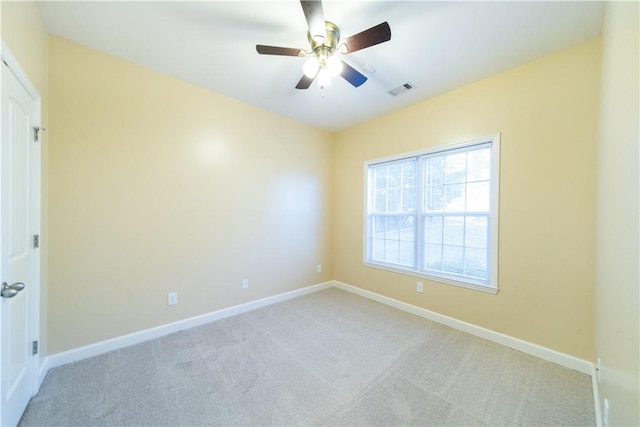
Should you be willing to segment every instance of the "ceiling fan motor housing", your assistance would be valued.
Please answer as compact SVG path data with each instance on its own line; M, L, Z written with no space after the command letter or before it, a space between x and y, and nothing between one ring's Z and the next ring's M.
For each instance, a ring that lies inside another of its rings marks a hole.
M313 52L315 52L318 57L327 57L332 55L336 51L340 38L340 30L334 23L327 21L325 22L326 36L324 39L319 38L317 39L313 38L310 32L306 33Z

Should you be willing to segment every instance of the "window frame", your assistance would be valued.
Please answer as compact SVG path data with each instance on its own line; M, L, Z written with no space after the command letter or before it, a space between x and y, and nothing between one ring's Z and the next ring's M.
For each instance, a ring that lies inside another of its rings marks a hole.
M363 262L364 266L416 277L428 280L466 288L494 294L498 294L499 195L500 155L500 134L497 133L452 144L435 146L420 150L364 161L364 197L363 250ZM488 262L489 273L488 282L460 276L443 273L427 272L420 270L419 266L422 261L422 251L421 247L424 243L420 237L422 230L422 218L430 214L423 210L422 198L424 193L423 172L420 161L418 168L417 186L418 208L414 214L417 219L414 244L415 267L406 267L368 259L369 245L372 238L369 238L369 205L372 192L372 178L370 172L370 167L378 164L395 162L458 150L465 150L471 147L483 144L491 144L489 221L488 246L489 257Z

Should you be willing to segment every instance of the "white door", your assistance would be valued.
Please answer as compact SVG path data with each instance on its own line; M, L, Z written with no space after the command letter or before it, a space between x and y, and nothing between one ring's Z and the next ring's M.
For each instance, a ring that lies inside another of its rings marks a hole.
M37 339L37 311L39 295L38 255L34 243L34 237L39 227L39 202L40 148L34 138L39 122L39 99L30 94L6 62L6 50L3 44L1 71L1 138L0 163L0 188L1 196L0 213L1 231L0 282L2 286L0 299L0 426L12 426L17 424L37 386L38 359L33 354L33 341Z

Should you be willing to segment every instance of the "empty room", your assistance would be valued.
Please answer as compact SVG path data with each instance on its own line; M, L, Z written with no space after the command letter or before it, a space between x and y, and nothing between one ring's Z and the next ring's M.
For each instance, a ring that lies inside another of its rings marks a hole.
M640 211L639 2L558 2L356 1L0 1L2 51L0 326L0 426L183 426L417 425L640 426Z

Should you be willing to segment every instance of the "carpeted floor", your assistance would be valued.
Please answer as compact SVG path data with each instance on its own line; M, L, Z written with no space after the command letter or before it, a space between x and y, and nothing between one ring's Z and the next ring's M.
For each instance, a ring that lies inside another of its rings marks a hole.
M451 425L478 426L482 425L583 426L596 425L590 377L430 321L337 289L333 288L51 370L47 376L38 395L32 399L21 421L20 426L108 426L291 425Z

